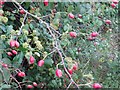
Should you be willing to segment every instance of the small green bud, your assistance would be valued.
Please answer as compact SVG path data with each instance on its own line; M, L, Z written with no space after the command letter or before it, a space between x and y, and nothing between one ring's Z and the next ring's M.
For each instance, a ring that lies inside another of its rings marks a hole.
M30 43L31 41L31 39L29 37L27 40L27 43Z
M30 33L25 29L22 30L25 35L28 35Z
M9 22L8 21L8 18L6 17L2 17L2 21L5 23Z
M33 35L36 35L37 33L37 31L35 30L33 30Z
M34 41L38 41L38 37L34 37L33 39Z
M41 55L37 52L33 53L38 56L39 58L40 56Z
M21 45L25 48L28 48L29 44L26 42Z
M16 31L14 30L12 30L10 31L11 35L15 35L16 33Z
M1 35L1 39L4 40L5 40L6 36L7 35Z

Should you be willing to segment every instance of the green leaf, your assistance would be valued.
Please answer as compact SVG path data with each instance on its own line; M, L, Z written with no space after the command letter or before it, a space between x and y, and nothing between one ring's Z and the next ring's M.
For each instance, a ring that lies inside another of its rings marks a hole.
M54 62L51 58L47 58L49 59L45 59L45 65L49 67L51 67Z
M67 39L65 39L61 41L61 45L64 46L66 46L70 44L70 41Z
M5 77L4 79L8 82L10 78L10 73L7 72L9 71L5 68L3 68L3 72Z
M5 25L0 25L0 29L4 32L6 32L6 30Z
M10 59L6 58L4 58L2 59L3 63L8 64L10 65L11 63Z
M23 51L24 52L28 50L28 49L21 47L17 48L20 50L18 51Z
M73 5L70 5L67 10L68 13L72 12L73 8L74 9Z
M19 59L18 63L21 64L24 56L23 52L21 51L19 55Z
M71 30L72 30L72 26L69 25L69 24L65 24L67 25L64 25L64 31Z
M53 87L57 87L58 84L57 84L56 80L52 80L51 83L55 86Z
M56 26L60 25L59 24L59 21L61 21L57 18L55 18L52 23Z
M80 22L83 22L83 20L79 18L76 19Z
M0 90L5 90L9 88L10 90L11 86L10 85L4 84L2 86L1 84Z
M31 29L35 29L34 28L33 24L31 24L29 25Z
M61 15L58 11L58 13L56 13L55 18L57 19L61 17Z
M27 24L25 24L23 28L27 30L29 29L29 25Z
M13 30L13 27L14 26L10 25L5 28L7 28L7 32L11 32L9 31Z
M14 57L12 63L14 63L14 66L19 67L19 66L22 62L24 56L23 52L21 52L16 56Z

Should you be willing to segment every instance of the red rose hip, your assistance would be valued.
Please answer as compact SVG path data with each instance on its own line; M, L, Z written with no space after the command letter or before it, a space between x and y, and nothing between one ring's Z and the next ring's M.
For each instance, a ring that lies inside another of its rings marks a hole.
M7 68L8 66L8 65L3 63L2 66L2 67Z
M2 5L6 2L4 0L0 0L0 5Z
M99 84L99 83L95 83L91 86L95 89L99 89L103 87Z
M16 50L12 50L12 52L15 56L17 53L17 51Z
M8 57L9 56L10 56L14 55L10 52L7 52Z
M59 69L57 69L55 73L58 78L62 77L62 71Z
M30 56L30 64L33 64L35 60L33 56Z
M116 6L116 4L112 3L110 4L112 8L115 8Z
M107 24L111 24L111 21L109 20L105 20L106 25Z
M69 13L68 16L69 18L74 19L74 15L71 13Z
M70 37L76 38L77 34L76 32L71 32L69 33Z
M92 34L91 32L91 37L97 37L98 35L98 33L97 32L93 32Z
M39 68L40 67L44 65L44 60L40 60L38 63Z
M19 72L18 75L20 77L25 77L25 73L23 72Z
M27 85L27 89L28 88L30 89L34 87L31 85Z
M79 16L77 17L82 18L82 15L80 14L77 15Z
M12 40L10 42L10 47L15 47L15 42L16 41Z
M20 14L25 14L25 11L22 9L20 9L19 13L20 11Z
M77 70L78 68L78 64L76 64L78 63L74 64L72 70Z
M113 0L111 1L115 4L118 4L119 1L117 0Z
M68 70L68 71L71 76L73 74L73 70L71 69Z
M33 86L37 87L37 83L35 82L33 82Z
M48 0L44 0L43 4L44 2L44 6L48 6Z
M15 41L15 47L18 48L19 46L19 42L17 41Z

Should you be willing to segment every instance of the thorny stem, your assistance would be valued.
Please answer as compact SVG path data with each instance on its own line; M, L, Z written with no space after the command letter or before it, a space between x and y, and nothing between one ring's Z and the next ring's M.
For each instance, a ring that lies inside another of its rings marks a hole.
M69 88L72 83L79 89L79 85L78 87L77 82L76 84L72 77L69 73L65 65L63 57L62 52L59 48L60 43L58 46L58 43L56 39L56 36L52 33L51 29L54 30L55 33L57 31L51 26L47 23L38 17L32 14L27 11L15 0L13 0L19 7L19 8L24 10L26 14L27 14L35 18L40 21L40 22L45 24L47 27L47 28L52 36L54 40L55 43L54 46L58 53L62 61L63 66L65 71L69 77L71 81L69 85ZM60 33L58 32L56 33L60 35Z
M47 23L41 19L39 19L41 18L35 15L30 13L21 6L16 0L11 0L14 2L18 5L20 9L24 10L25 12L26 13L31 16L35 18L40 21L40 22L45 24L48 25L49 25L49 27L53 30L59 35L62 35L51 26Z
M19 31L18 36L21 35L22 31L22 29L24 25L27 15L27 13L26 13L23 20L22 24ZM16 41L18 38L19 37L16 37Z
M73 82L70 82L66 90L68 90L72 83Z
M18 86L20 89L21 90L22 88L20 84L16 79L15 77L14 79L14 75L13 77L8 68L5 68L10 75L10 76L18 85ZM8 83L5 79L4 73L3 72L1 68L0 67L0 72L1 72L5 82L5 83L9 84ZM1 66L2 64L2 62L0 62ZM11 80L10 79L10 81L11 81Z
M43 59L44 61L47 57L47 56L55 52L55 50L53 50L53 51L47 54Z
M11 75L10 77L18 84L20 89L22 89L22 88L19 82Z

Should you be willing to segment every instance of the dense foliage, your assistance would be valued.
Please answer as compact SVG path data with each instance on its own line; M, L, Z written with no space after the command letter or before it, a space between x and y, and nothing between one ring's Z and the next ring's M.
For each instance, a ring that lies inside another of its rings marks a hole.
M117 40L118 36L118 4L114 2L49 2L49 3L45 0L47 2L26 2L18 3L17 1L11 2L1 2L0 5L0 84L1 88L25 88L23 87L31 88L35 87L36 88L71 88L75 87L84 88L101 88L101 86L104 88L120 88L120 63L118 55L118 44ZM97 83L98 85L97 87L93 84Z

